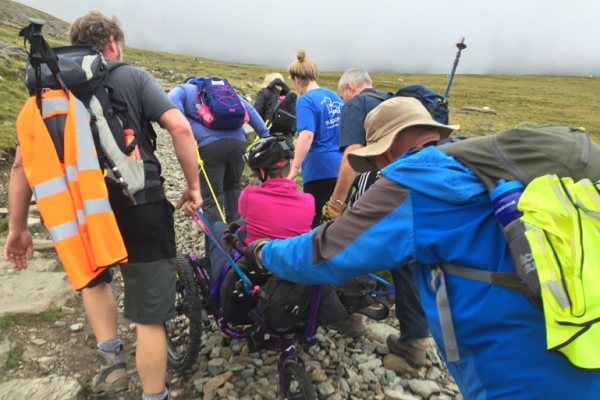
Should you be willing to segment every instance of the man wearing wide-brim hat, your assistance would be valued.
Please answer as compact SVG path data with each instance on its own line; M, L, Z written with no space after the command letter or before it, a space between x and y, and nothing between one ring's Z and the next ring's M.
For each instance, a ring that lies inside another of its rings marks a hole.
M356 171L380 169L382 176L360 198L353 207L336 220L325 224L311 232L292 239L254 242L246 248L246 261L249 268L266 268L282 279L307 284L341 283L365 274L408 266L412 268L430 330L439 350L464 398L481 400L528 399L597 398L600 391L600 372L577 370L560 354L546 352L546 328L543 310L536 308L524 295L492 284L442 272L444 267L451 264L479 270L482 276L498 276L515 270L507 243L494 212L487 189L471 170L443 151L453 146L435 147L437 143L459 127L441 125L433 120L426 109L415 99L398 97L385 101L368 115L365 122L367 146L348 155L349 162ZM404 374L403 362L393 353L384 358L384 367Z

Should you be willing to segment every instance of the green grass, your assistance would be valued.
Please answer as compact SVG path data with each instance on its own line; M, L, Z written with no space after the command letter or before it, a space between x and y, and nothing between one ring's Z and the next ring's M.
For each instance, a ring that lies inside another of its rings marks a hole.
M14 350L9 353L9 357L7 361L6 366L7 369L11 369L17 367L20 359L21 353L19 350Z
M3 331L6 327L18 325L19 326L29 326L36 323L43 322L48 322L53 323L58 320L62 316L60 307L53 310L47 312L43 312L39 314L7 314L0 317L0 331Z
M0 220L0 235L1 235L5 234L8 230L8 218L3 218L1 219Z
M64 269L61 262L59 260L58 264L53 271L54 273L63 272L64 272Z
M40 321L50 322L53 323L60 319L62 314L61 311L61 307L59 307L54 310L46 312L41 313L37 315L37 319Z
M78 382L82 389L84 390L88 387L88 383L84 380L82 379L78 379Z

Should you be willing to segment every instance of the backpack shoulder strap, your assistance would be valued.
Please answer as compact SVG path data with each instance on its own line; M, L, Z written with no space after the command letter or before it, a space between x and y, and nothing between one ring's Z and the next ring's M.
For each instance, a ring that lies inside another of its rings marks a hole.
M108 67L108 71L109 73L122 66L127 65L131 65L125 62L114 62Z
M367 92L363 93L360 93L360 95L363 95L378 99L379 100L384 101L388 99L382 96L377 93Z

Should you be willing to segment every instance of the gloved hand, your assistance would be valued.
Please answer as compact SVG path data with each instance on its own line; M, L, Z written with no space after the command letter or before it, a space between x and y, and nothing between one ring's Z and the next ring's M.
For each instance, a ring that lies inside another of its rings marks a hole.
M342 201L337 200L332 197L323 207L322 212L322 219L324 223L329 221L338 219L342 214L347 206L346 204L341 202Z
M248 271L253 271L257 273L261 273L264 272L264 267L261 261L258 260L256 254L270 239L260 239L254 241L247 246L244 252L244 254Z

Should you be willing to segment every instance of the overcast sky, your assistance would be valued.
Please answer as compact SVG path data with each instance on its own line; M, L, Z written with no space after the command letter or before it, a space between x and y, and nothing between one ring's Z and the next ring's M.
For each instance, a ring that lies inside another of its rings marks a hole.
M21 2L49 13L69 22L91 10L117 15L123 25L128 46L204 57L224 61L286 67L295 60L296 48L307 49L307 56L316 61L320 71L341 71L353 67L363 68L371 72L417 73L449 73L456 53L454 45L462 35L468 47L462 55L457 73L490 74L521 74L600 75L600 34L597 27L600 10L600 0L367 0L309 0L297 1L275 0L25 0Z

